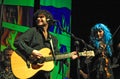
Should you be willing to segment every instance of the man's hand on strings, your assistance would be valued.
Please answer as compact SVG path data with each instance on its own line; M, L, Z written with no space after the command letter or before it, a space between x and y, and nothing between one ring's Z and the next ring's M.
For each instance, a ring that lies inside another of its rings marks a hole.
M72 51L74 52L71 52L71 56L73 60L74 59L78 58L77 52L76 51Z
M40 52L37 50L33 50L32 53L33 57L38 58L39 58L43 57L41 53L40 55Z

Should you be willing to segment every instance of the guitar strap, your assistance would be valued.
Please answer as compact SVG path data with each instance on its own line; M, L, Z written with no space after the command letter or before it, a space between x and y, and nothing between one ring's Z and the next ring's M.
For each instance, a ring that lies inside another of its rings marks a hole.
M50 40L50 44L51 46L53 59L56 60L54 50L52 38Z

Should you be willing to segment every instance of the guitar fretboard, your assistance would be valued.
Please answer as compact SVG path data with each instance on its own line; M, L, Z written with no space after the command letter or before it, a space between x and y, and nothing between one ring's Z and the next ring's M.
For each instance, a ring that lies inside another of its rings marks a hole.
M55 57L55 60L59 60L67 58L70 58L71 57L71 53L67 53L69 54L57 55ZM54 60L54 58L51 56L47 57L43 57L45 58L45 61L49 61Z

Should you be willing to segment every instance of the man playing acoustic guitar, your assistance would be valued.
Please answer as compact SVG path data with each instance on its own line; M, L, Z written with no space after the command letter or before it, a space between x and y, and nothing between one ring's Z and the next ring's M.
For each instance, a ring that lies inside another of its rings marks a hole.
M13 72L18 78L22 78L39 79L50 79L50 70L52 69L51 63L52 61L48 63L44 63L44 61L48 61L51 60L50 57L46 58L44 58L46 54L47 55L49 56L49 55L53 56L52 59L54 59L54 54L59 54L58 45L58 41L56 37L49 33L49 30L50 26L54 24L53 19L53 15L52 17L51 13L46 10L38 10L34 15L34 19L35 23L33 27L32 27L24 33L17 38L14 43L15 48L16 46L16 50L13 54L11 61L17 61L13 63L12 64ZM77 55L75 51L73 52L71 52L69 57L72 57L72 59L76 59L77 57ZM14 65L14 64L22 64L17 66L19 67L17 69ZM47 70L45 71L40 68L45 68ZM51 67L51 68L49 71L48 67ZM35 75L30 75L33 73L35 73ZM25 62L23 63L19 62L21 61ZM42 70L40 72L39 68L40 69ZM17 54L15 53L16 51L17 53ZM23 74L22 72L23 70ZM23 59L25 60L22 60ZM27 67L24 67L25 66ZM18 76L19 75L21 76Z

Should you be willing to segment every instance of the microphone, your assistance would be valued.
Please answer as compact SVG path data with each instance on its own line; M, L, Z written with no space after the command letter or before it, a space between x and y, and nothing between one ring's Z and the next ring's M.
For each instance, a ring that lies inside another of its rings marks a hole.
M47 19L47 22L52 23L58 22L58 20L51 19Z
M79 41L75 41L75 46L79 46Z
M79 52L78 54L79 50L79 41L75 41L76 50L78 58L79 58Z

